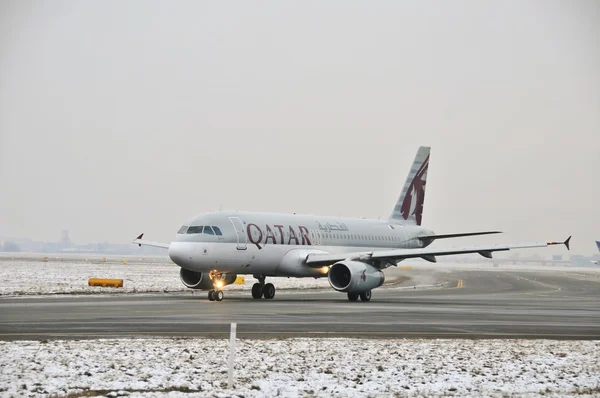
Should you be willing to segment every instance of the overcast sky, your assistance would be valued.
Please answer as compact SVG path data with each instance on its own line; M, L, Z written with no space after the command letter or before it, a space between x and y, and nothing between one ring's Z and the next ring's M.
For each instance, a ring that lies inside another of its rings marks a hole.
M0 236L58 241L61 229L69 229L73 242L127 242L143 231L152 240L170 241L182 223L195 214L219 209L308 213L324 215L387 217L394 205L419 144L433 146L422 223L440 233L498 229L506 235L465 239L443 244L531 241L565 238L572 233L575 253L596 254L594 239L600 239L600 2L596 1L327 1L323 2L21 1L0 1ZM544 253L564 253L564 249L553 248Z

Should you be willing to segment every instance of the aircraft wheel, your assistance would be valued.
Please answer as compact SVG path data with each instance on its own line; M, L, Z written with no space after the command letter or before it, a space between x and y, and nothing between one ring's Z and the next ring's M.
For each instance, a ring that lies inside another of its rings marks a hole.
M262 287L260 283L255 283L252 287L252 297L255 299L261 299L263 295L263 292Z
M265 284L262 290L263 296L264 294L265 299L273 299L275 295L275 288L273 284L269 283L266 283L268 284Z
M354 302L358 300L359 296L359 294L355 293L347 293L348 297L348 300Z
M365 292L360 294L361 301L365 301L366 302L371 300L371 294L372 296L371 290L369 290Z
M209 301L214 301L215 299L215 291L213 290L209 290L208 293L208 297Z
M224 295L223 291L219 290L214 292L213 296L216 301L222 301L224 297Z

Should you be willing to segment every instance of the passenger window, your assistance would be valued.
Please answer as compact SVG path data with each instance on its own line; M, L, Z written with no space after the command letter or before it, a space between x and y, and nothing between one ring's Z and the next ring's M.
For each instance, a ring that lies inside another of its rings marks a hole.
M195 234L202 233L203 229L203 226L190 226L187 231L186 233L189 234Z
M220 236L222 235L221 231L218 227L214 226L212 226L213 231L214 229L215 234Z
M185 234L189 227L187 226L182 226L178 232L178 234Z
M204 230L204 234L213 235L214 235L213 229L209 226L205 226Z

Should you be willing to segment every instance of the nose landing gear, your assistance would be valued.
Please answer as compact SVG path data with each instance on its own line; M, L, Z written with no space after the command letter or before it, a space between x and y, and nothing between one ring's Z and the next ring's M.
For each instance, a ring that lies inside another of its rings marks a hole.
M259 280L259 282L254 284L252 288L252 297L255 299L259 299L263 297L266 299L273 299L275 295L276 290L274 285L270 283L265 284L266 277L262 275L254 275L255 278Z
M209 301L222 301L224 297L224 294L222 290L223 284L222 278L222 274L215 272L210 272L209 274L213 287L214 288L208 291L208 297Z
M209 290L208 295L209 302L210 301L222 301L224 297L223 291L221 290Z

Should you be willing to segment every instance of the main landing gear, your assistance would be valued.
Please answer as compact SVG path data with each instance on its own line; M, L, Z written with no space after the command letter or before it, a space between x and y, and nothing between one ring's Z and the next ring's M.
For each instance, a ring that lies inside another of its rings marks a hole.
M372 293L371 290L369 290L360 294L356 293L347 293L349 302L350 301L354 301L353 302L357 301L360 296L361 301L363 301L367 302L371 300Z
M265 283L266 276L261 275L254 275L255 278L259 280L259 283L255 283L252 287L252 297L255 299L259 299L263 297L263 295L265 299L273 299L275 295L275 286L270 283Z

